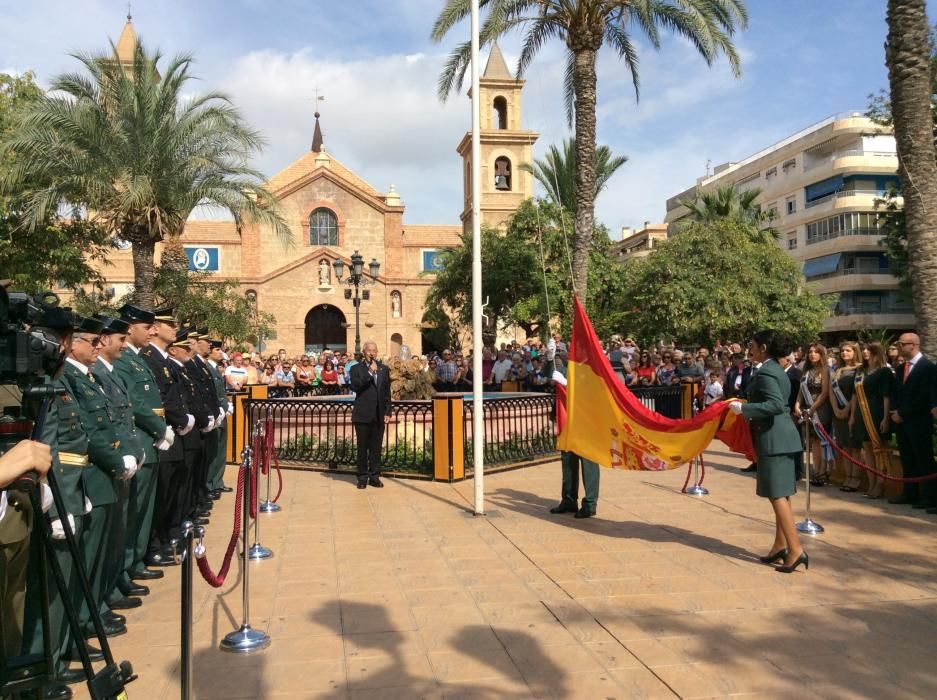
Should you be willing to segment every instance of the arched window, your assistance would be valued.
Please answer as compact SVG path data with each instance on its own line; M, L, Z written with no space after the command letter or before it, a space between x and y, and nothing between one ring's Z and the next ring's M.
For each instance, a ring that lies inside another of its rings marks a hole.
M332 211L326 208L319 208L310 213L309 224L309 244L315 246L338 246L338 225L336 216Z
M392 318L400 318L402 314L402 296L400 292L395 290L391 294L391 314Z
M495 189L502 191L510 191L512 187L511 181L512 177L511 168L511 162L506 156L500 156L495 161Z
M497 96L493 102L493 120L496 128L500 130L504 130L508 129L508 115L506 99L502 96Z

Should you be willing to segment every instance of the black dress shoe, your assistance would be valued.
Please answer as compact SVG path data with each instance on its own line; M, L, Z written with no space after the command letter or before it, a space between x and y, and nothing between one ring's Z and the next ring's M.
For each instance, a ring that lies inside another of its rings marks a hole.
M147 569L145 568L138 572L129 574L132 581L143 581L160 579L164 577L164 573L161 571Z
M106 636L110 638L119 636L126 634L127 630L126 626L122 624L103 622L103 629ZM91 639L96 638L96 633L93 627L90 627L83 630L83 636L87 639Z
M210 522L208 518L200 517L193 520L193 524L196 526L207 526Z
M378 478L370 479L369 478L368 485L377 488L383 488L384 486L383 482Z
M912 504L913 500L908 497L904 495L900 495L888 499L888 503L893 504L899 505L903 505Z
M218 489L223 493L229 493L233 492L233 487L223 486Z
M119 589L125 596L145 596L150 594L150 590L147 586L139 585L131 583L132 584L120 586Z
M573 503L563 501L558 505L550 509L550 513L555 514L559 514L571 512L574 513L578 511L577 506Z
M218 491L214 491L210 494L209 498L213 501L216 501L220 499L222 494Z
M92 662L96 662L104 660L104 655L102 651L86 643L86 648L89 658ZM64 654L64 659L71 662L80 663L81 659L77 649L73 648Z
M47 700L69 700L74 696L70 688L63 684L58 684L47 687L43 696Z
M574 517L578 519L585 518L593 517L595 515L595 511L583 507L576 512Z
M109 610L101 614L102 621L106 623L113 624L124 625L126 622L126 617L110 610Z
M152 554L145 558L145 564L148 566L164 567L177 565L177 563L173 557L163 552Z
M368 485L367 482L358 482L357 484L357 488L360 489L366 489L367 485Z
M113 610L118 610L133 609L141 606L143 601L139 598L133 597L126 597L113 601L109 601L108 606Z
M55 680L61 683L69 685L84 681L86 678L84 671L80 668L77 668L66 670L56 674Z
M752 463L747 467L743 468L741 471L745 473L749 473L756 472L757 470L757 465L756 463Z

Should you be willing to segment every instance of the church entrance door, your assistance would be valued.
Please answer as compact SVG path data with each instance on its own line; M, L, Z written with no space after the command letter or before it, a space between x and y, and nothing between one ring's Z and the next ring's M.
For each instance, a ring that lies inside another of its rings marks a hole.
M324 349L342 352L347 350L347 324L344 313L335 306L328 304L321 304L310 309L305 318L305 352L320 352Z

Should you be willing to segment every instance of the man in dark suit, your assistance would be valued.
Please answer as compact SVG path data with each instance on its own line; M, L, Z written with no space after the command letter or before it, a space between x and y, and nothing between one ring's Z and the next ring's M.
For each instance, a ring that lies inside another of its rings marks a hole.
M390 422L391 397L389 369L377 360L377 344L370 340L363 345L362 359L350 369L350 386L355 395L352 417L357 439L357 485L360 490L370 485L378 488L383 487L380 477L380 456L385 424Z
M726 380L724 386L724 398L728 399L735 398L745 398L747 385L751 380L753 370L751 366L746 366L745 357L740 353L736 353L731 359L733 364L726 373Z
M904 333L899 339L899 350L905 361L897 373L894 396L892 396L890 418L895 426L904 477L923 477L935 472L933 447L934 407L937 403L935 384L936 366L920 352L920 337L913 333ZM933 481L921 483L905 483L903 493L899 496L889 499L890 504L910 504L916 508L928 508L930 512L937 513L937 487Z

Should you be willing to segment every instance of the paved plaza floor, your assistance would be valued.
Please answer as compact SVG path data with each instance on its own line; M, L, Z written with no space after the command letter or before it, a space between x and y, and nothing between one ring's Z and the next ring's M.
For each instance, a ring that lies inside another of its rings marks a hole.
M315 472L285 471L284 512L262 516L261 541L275 552L275 558L250 564L252 623L273 637L269 649L244 657L220 652L218 642L236 626L241 614L240 564L235 560L225 586L213 590L195 573L195 693L200 699L271 698L681 698L744 695L763 698L937 698L937 517L826 488L814 493L814 516L828 532L806 543L812 568L785 576L753 559L770 547L774 531L768 502L754 495L754 478L737 470L746 463L724 452L711 452L705 482L712 494L704 499L680 495L686 469L662 473L602 471L598 517L585 520L547 512L559 499L559 462L487 476L487 517L471 516L473 481L452 485L387 478L385 489L356 490L353 477ZM127 612L129 633L112 641L117 658L131 660L140 679L127 687L131 699L179 697L179 568L155 583L142 608ZM217 569L231 529L233 493L217 504L207 540L210 562ZM794 498L800 519L804 498Z

